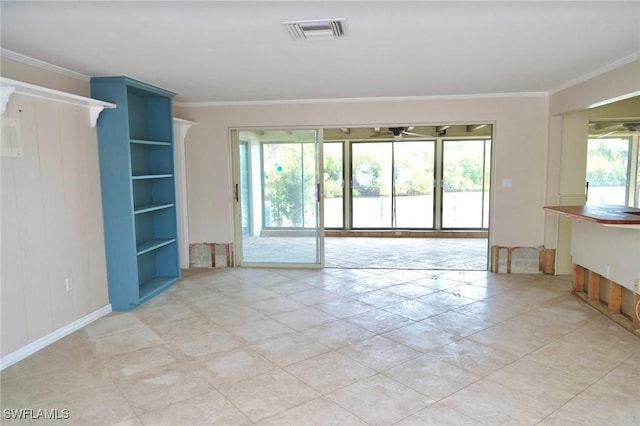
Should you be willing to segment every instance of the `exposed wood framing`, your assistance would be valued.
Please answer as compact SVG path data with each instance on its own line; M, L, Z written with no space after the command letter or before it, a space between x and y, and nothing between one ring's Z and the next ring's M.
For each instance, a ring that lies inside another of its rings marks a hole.
M622 315L622 299L623 287L616 282L610 281L609 292L609 300L608 304L600 299L600 284L602 276L580 265L574 264L573 273L573 286L574 294L582 300L620 325L640 336L640 319L638 316L640 308L640 294L634 293L635 304L631 318L626 314ZM585 283L587 288L585 293Z
M499 246L493 246L492 249L492 268L491 272L495 273L499 273L499 256L501 247Z
M216 267L216 255L217 251L216 246L225 246L226 266L231 267L235 265L234 258L233 243L209 243L205 242L198 244L206 245L210 246L211 250L211 263L212 267ZM191 253L191 248L196 245L198 245L193 243L189 245L190 251Z
M225 244L225 248L227 263L227 267L230 267L234 265L234 260L233 245L234 244L230 243L229 244Z
M622 286L612 281L611 280L609 288L609 313L614 314L621 314L622 292Z
M634 304L633 321L632 321L634 329L640 329L640 316L639 318L640 312L639 313L640 308L639 306L640 302L640 294L636 293L635 292Z
M509 274L511 273L512 255L513 251L519 247L508 247L507 250L507 273Z
M589 301L597 301L601 298L599 296L600 284L600 280L601 276L593 271L589 270L588 277L588 290L587 292Z
M507 273L510 274L511 272L511 268L513 251L520 247L496 246L492 246L492 268L491 272L499 273L499 266L500 252L503 248L507 250Z
M555 275L555 256L556 250L542 247L540 249L540 271L544 274Z
M584 292L585 276L585 268L579 265L574 264L573 271L573 290L576 292Z

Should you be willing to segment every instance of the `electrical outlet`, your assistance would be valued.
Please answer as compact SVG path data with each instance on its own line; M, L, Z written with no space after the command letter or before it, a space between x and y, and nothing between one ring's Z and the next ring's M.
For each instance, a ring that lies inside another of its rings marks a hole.
M68 292L72 291L73 287L73 281L71 277L67 277L69 278L65 278L65 290Z

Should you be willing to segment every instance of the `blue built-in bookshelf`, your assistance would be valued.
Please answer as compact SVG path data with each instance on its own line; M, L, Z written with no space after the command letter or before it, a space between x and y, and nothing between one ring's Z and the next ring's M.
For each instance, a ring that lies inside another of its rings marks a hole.
M180 278L177 236L173 148L172 111L172 99L174 93L125 77L99 77L91 79L91 94L93 98L117 104L117 108L103 111L98 122L99 152L106 252L110 303L115 311L128 311L143 303L169 287Z

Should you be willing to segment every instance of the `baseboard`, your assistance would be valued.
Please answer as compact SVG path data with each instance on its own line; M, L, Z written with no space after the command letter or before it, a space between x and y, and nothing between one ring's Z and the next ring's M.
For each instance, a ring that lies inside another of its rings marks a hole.
M0 371L18 362L49 345L74 332L104 316L112 312L112 306L108 304L97 310L38 339L17 350L0 359Z

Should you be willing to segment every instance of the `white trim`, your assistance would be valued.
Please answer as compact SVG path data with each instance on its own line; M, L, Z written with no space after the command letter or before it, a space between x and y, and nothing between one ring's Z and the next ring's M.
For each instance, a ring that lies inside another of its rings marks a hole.
M0 360L0 371L22 360L36 352L91 323L112 312L112 306L108 304L97 310L40 338L7 355Z
M189 120L176 117L173 117L173 119L174 123L178 123L180 124L192 126L191 125L197 124L197 122L191 121Z
M2 113L4 113L7 102L12 94L19 94L78 106L89 108L89 120L92 127L95 127L99 115L104 108L116 108L115 104L64 92L11 79L0 77L0 85L2 96Z
M173 120L174 150L175 178L177 207L177 215L180 267L183 269L189 268L190 263L189 254L189 236L187 196L185 142L187 134L192 125L198 124L192 121L174 117Z
M232 101L210 102L180 102L176 101L175 105L179 107L210 107L243 106L278 105L293 104L316 104L362 102L384 102L423 101L469 99L498 98L542 97L550 96L548 92L512 92L514 93L476 94L448 95L418 96L380 97L339 98L303 99L279 100Z
M15 87L11 86L0 86L0 94L1 98L0 103L0 114L4 114L5 110L6 112L6 107L10 97L15 91Z
M569 88L614 70L637 60L640 59L640 50L628 56L613 62L612 63L574 79L564 83L550 90L548 95L552 95Z
M25 64L60 74L85 82L90 82L90 76L52 64L4 48L0 48L0 56Z
M627 93L627 94L612 98L589 105L587 108L588 109L594 108L606 105L612 103L628 99L634 97L638 96L640 95L640 91L634 91L636 92Z

